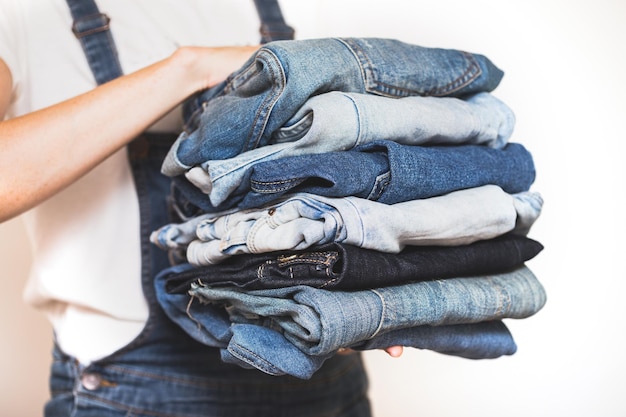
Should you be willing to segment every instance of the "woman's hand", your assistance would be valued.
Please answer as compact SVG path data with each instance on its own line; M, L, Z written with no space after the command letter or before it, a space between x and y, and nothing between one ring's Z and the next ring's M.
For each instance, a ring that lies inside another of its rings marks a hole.
M188 72L197 83L194 88L196 91L212 87L225 79L233 72L241 67L251 56L258 48L258 46L242 46L240 47L219 47L215 48L195 47L183 47L176 51L174 57L184 63Z
M390 356L395 358L400 357L403 353L403 347L401 346L392 346L384 349L387 353Z

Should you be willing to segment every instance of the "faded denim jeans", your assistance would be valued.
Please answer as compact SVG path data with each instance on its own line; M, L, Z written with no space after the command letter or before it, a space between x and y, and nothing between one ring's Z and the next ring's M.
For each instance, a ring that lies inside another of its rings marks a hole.
M408 97L397 99L373 95L333 91L310 98L286 124L273 134L272 144L247 151L235 157L222 160L211 160L192 168L185 174L188 180L209 196L210 206L217 209L241 183L250 169L260 163L293 156L324 153L348 150L372 141L384 139L407 145L453 145L468 144L483 145L499 149L505 146L513 131L515 119L512 111L502 102L488 93L479 93L464 99L428 97Z
M500 149L477 145L439 146L423 146L403 145L389 140L380 140L361 145L352 150L288 157L256 164L249 169L239 185L226 200L221 202L223 209L233 208L244 209L259 207L269 204L288 194L307 193L336 198L354 196L389 204L432 197L463 189L478 187L489 184L496 185L511 194L527 191L535 180L535 169L532 156L522 144L510 143ZM207 196L191 185L186 190L193 203L207 212L215 211L208 203Z
M218 89L205 91L206 100L195 98L193 102L202 104L188 119L188 129L180 135L162 165L162 173L174 177L206 161L230 158L243 152L269 144L274 133L286 123L311 96L332 91L365 93L397 98L412 96L447 96L462 97L495 89L504 73L484 56L451 49L427 48L389 39L365 38L325 38L321 39L271 42L262 47Z
M218 288L206 286L201 282L192 286L188 293L202 304L226 307L231 322L267 326L275 329L300 350L309 355L325 355L370 339L389 331L425 325L436 326L473 323L510 318L522 319L537 313L546 303L546 295L543 287L528 267L523 265L509 272L482 276L443 279L356 291L332 291L304 286L286 287L274 289L246 291L232 287ZM201 322L202 316L193 317L196 310L188 312L194 321ZM257 340L253 343L266 343L268 347L275 345L271 339L264 342Z
M322 244L334 241L389 253L398 253L407 245L460 245L491 238L513 231L525 235L540 214L543 202L539 193L527 192L510 195L497 186L486 186L457 191L441 196L389 205L355 197L329 198L308 194L295 195L275 205L259 209L244 210L222 215L207 214L195 217L187 222L170 224L153 231L150 240L162 249L175 251L186 250L187 262L196 265L216 264L230 256L245 253L260 253L281 250L301 250L316 244Z

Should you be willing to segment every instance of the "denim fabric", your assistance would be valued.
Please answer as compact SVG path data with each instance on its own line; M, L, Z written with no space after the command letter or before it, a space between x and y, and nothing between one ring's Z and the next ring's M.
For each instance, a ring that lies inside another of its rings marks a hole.
M46 416L51 417L155 417L195 417L200 416L267 417L274 416L283 417L294 416L313 417L318 416L359 417L371 415L369 405L363 398L367 390L366 380L359 355L336 355L330 358L306 380L287 375L277 376L223 362L219 350L205 348L204 357L189 356L186 365L189 371L181 374L173 373L162 367L156 356L147 363L121 363L84 367L73 358L56 351L51 377L54 399L46 405ZM159 357L168 365L168 357ZM181 354L173 351L176 358Z
M261 253L280 250L302 250L316 244L338 242L389 253L398 253L407 245L427 246L432 245L455 246L496 237L521 228L525 233L539 216L543 201L538 193L527 192L509 195L496 186L489 185L458 191L441 196L389 205L356 197L330 198L308 194L295 195L276 205L260 209L244 210L224 215L201 215L181 224L172 223L154 231L151 241L165 250L180 250L186 248L187 262L196 265L208 265L218 263L231 256L246 253Z
M458 190L492 184L511 194L527 191L535 180L535 168L531 154L521 144L510 143L500 150L478 145L440 146L421 146L403 145L382 139L345 151L287 157L252 165L240 184L225 201L220 202L220 207L244 209L259 207L269 204L286 194L307 193L330 197L341 197L354 196L389 204L432 197ZM187 193L194 204L208 212L212 209L205 194L192 187Z
M67 4L69 8L73 19L72 30L74 34L80 41L82 47L95 80L98 85L108 82L120 76L123 72L118 57L118 53L109 28L110 19L106 14L100 13L98 8L94 1L82 1L68 0Z
M438 326L443 325L475 323L506 318L526 318L538 312L545 304L546 296L543 287L528 267L523 265L510 272L492 275L434 280L359 291L332 291L304 286L287 287L275 289L245 291L231 287L215 288L199 284L193 285L189 293L200 302L226 306L232 323L264 325L280 329L284 337L305 353L311 355L324 355L335 351L339 348L362 342L388 331L424 325ZM194 321L201 321L201 317L195 317L189 314Z
M200 280L208 286L235 286L247 290L276 288L299 285L308 285L316 288L344 290L364 289L403 284L408 282L504 272L509 270L535 257L544 248L540 243L527 237L509 234L493 239L478 241L468 245L452 246L407 246L398 254L381 252L338 243L317 245L303 251L285 251L262 254L245 254L229 258L219 264L195 268L180 268L164 272L167 292L185 294L193 282Z
M135 140L129 151L138 191L142 216L142 239L144 262L142 275L144 294L150 307L150 316L142 333L130 344L114 354L85 366L58 350L55 354L50 383L52 397L46 406L46 416L51 417L72 415L81 416L152 416L156 414L173 417L196 416L202 414L244 416L308 415L312 417L321 415L352 416L368 415L367 380L359 358L338 356L330 360L306 383L290 377L275 377L223 363L216 345L231 338L228 316L223 310L214 309L226 322L216 320L211 323L213 343L200 343L188 334L179 322L172 321L164 311L154 287L154 274L168 267L169 263L164 253L148 241L150 231L168 221L165 195L169 189L169 179L158 173L163 156L172 142L172 136L151 136ZM184 302L185 307L190 299L186 295ZM318 407L310 407L312 401Z
M511 334L502 321L489 321L477 323L442 326L419 326L391 331L375 337L365 342L352 346L353 350L368 350L400 345L470 359L491 359L514 354L517 348ZM221 357L224 362L261 370L272 375L290 375L304 379L310 378L334 353L323 355L307 355L287 340L281 333L271 328L250 324L234 324L232 328L233 336L227 349L221 349Z
M230 158L240 153L268 144L273 134L288 121L311 96L332 91L366 93L392 97L423 96L454 96L459 97L494 90L504 74L484 56L450 49L427 48L389 39L363 38L325 38L305 40L272 42L261 48L215 92L206 91L207 101L195 97L194 102L202 105L188 120L189 130L180 135L161 167L164 174L171 176L182 174L188 169L205 161Z
M279 5L276 0L253 0L261 21L260 31L262 44L273 41L280 40L290 40L294 38L295 32L293 28L286 23Z
M367 394L367 377L360 357L352 355L331 357L308 382L287 376L276 377L226 364L221 360L219 350L196 341L166 315L158 302L154 285L155 274L170 265L164 253L149 242L150 231L172 221L179 221L168 208L166 197L170 190L170 179L160 174L161 163L176 137L171 135L143 135L129 144L128 153L139 199L142 259L141 284L149 309L149 316L145 328L130 344L106 357L86 366L55 348L50 380L51 397L45 407L45 417L111 417L132 416L189 417L202 415L242 417L316 416L358 417L371 415ZM88 43L97 50L87 55L98 60L92 68L100 68L103 73L95 75L98 80L106 79L117 64L115 57L103 52L97 43ZM72 0L75 10L92 13L98 10L94 3L86 0ZM114 51L113 44L104 51ZM110 35L100 39L112 39Z
M321 355L311 355L303 352L284 337L278 326L270 320L260 320L254 324L232 323L225 309L221 306L203 303L187 295L167 293L166 288L166 274L162 273L156 278L155 284L157 296L167 315L193 338L203 344L220 348L222 361L249 369L257 369L274 376L287 375L308 379L336 352ZM350 346L356 350L366 350L383 348L396 345L425 349L456 356L474 359L484 359L513 354L516 348L513 338L504 324L497 321L453 325L433 326L418 326L395 330L379 334L373 338Z
M352 349L361 351L375 349L379 349L390 346L406 346L431 350L439 353L471 359L490 359L513 354L517 351L517 347L509 330L501 319L475 323L435 326L419 326L406 329L399 329L386 332L366 341L351 346Z
M347 150L372 141L381 139L394 141L405 145L464 144L482 144L495 148L501 148L507 143L514 128L514 114L504 103L488 93L479 93L464 100L454 98L408 97L398 99L364 94L333 91L310 98L291 120L274 134L272 141L276 143L251 150L229 159L208 161L190 169L185 175L197 187L210 196L210 204L217 208L242 181L249 169L256 164L287 157Z
M56 352L50 382L52 397L46 406L46 416L118 416L131 415L194 416L204 413L240 416L311 415L359 416L369 408L366 396L367 381L360 359L338 356L325 364L307 384L293 378L277 378L224 363L217 349L195 340L165 314L160 304L153 286L154 274L168 266L168 261L163 252L149 243L147 238L150 231L168 220L165 196L169 188L169 179L158 174L163 156L171 144L170 136L153 136L136 139L129 152L140 198L145 263L143 267L143 289L150 308L150 317L142 333L129 345L108 357L85 366L61 352ZM215 340L230 340L229 323L221 328L217 319L211 329ZM354 414L335 410L344 407L349 408L354 403ZM318 407L310 408L310 401L317 403ZM229 317L221 310L224 321ZM271 395L273 403L267 402Z

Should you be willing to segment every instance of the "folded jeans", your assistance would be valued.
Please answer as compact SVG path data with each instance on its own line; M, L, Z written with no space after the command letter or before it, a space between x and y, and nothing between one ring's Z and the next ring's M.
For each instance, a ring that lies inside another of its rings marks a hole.
M200 281L212 287L232 286L247 290L266 289L303 285L330 290L349 290L373 288L427 280L495 273L507 271L535 257L544 248L540 243L527 237L509 233L492 239L477 241L467 245L451 246L407 246L398 254L382 252L334 242L323 245L316 245L302 251L283 251L258 254L244 254L232 257L219 264L196 267L188 264L163 273L167 292L186 294L192 283Z
M304 286L287 287L275 289L246 291L235 288L213 288L200 283L193 285L189 292L198 305L188 311L192 320L201 323L205 316L201 306L221 306L227 309L231 323L254 324L279 329L285 338L306 354L313 355L324 355L335 351L340 348L368 340L388 331L424 325L438 326L442 325L475 323L508 318L526 318L538 312L546 302L546 295L543 287L527 266L523 265L512 271L500 274L426 281L359 291L332 291Z

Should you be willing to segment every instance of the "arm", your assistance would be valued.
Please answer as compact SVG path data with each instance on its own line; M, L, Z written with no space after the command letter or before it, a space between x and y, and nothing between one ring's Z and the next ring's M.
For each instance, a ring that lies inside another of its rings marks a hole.
M0 222L7 220L35 206L72 183L129 142L149 126L194 92L215 85L243 64L257 47L212 48L186 47L178 50L172 56L134 73L121 77L84 94L41 110L7 121L0 122ZM11 74L6 65L0 59L0 121L6 112L11 90Z

